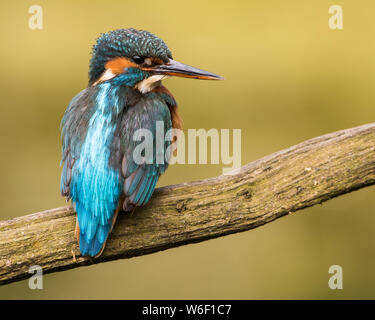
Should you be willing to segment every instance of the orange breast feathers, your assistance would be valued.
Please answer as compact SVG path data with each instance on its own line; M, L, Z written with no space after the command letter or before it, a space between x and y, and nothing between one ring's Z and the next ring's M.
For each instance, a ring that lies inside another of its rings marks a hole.
M172 124L172 128L182 130L182 125L183 123L182 119L178 113L178 109L176 104L172 105L171 104L167 104L171 115ZM167 88L162 85L159 86L153 89L153 92L157 92L166 94L170 96L174 99L172 95ZM176 149L174 149L173 154L173 155L177 156L177 145L175 145ZM173 138L172 143L175 143L177 140L177 136L176 134Z
M178 113L178 109L177 105L172 105L168 104L168 107L171 114L172 123L172 127L175 129L179 129L182 130L183 125L182 127L183 122L182 119ZM160 85L153 90L153 92L157 92L166 94L170 96L174 99L172 95L168 89L162 85Z

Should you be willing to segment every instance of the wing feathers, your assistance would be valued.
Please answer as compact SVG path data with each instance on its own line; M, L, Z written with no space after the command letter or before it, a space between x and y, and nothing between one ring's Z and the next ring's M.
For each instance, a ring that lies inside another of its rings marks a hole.
M156 163L154 153L152 163L137 164L132 157L135 145L133 138L134 131L140 128L148 128L154 132L157 121L164 121L164 129L166 133L171 127L181 128L181 122L177 112L175 101L167 90L160 88L146 96L139 97L124 108L113 132L110 126L104 131L104 124L109 124L100 110L113 107L110 103L104 104L102 96L114 102L127 102L130 95L127 90L117 96L113 95L118 91L98 86L94 86L86 89L73 98L64 115L62 126L63 154L62 158L61 193L69 199L72 198L72 202L78 215L78 219L80 231L80 248L82 255L97 256L102 252L107 238L116 218L118 210L122 207L126 212L137 206L143 206L150 200L160 175L169 167L167 163L160 164ZM113 138L116 143L107 144L104 136L100 141L98 132L103 133L107 132L106 139ZM96 141L103 142L100 146L95 145ZM104 156L109 149L108 159ZM169 144L165 143L165 150ZM98 150L95 154L92 150Z
M160 175L159 168L154 165L149 165L143 164L138 167L134 172L127 177L125 177L124 186L124 193L127 198L126 205L130 204L139 205L137 206L144 205L148 201L152 194L157 182ZM122 169L122 173L130 171L128 169L123 167ZM123 159L122 164L126 164L129 162Z

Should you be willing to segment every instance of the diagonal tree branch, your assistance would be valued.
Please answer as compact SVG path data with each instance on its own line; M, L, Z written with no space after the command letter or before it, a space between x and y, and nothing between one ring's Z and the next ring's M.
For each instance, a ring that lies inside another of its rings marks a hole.
M0 222L0 284L5 284L29 277L28 268L33 265L41 266L45 274L116 259L133 257L251 229L270 222L280 217L340 195L375 183L375 123L358 127L332 133L309 140L246 165L236 175L220 177L165 187L157 189L152 199L147 206L137 209L133 215L124 214L118 218L114 231L110 237L103 255L97 259L82 257L76 244L74 234L75 214L71 207L62 207Z

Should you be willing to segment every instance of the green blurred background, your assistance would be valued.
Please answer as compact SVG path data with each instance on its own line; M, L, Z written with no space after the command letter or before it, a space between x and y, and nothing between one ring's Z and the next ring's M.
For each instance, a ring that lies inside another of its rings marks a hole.
M246 163L315 136L371 122L375 120L375 60L374 23L375 1L290 1L128 1L40 1L1 1L0 58L1 73L0 162L0 220L7 219L63 205L65 201L59 194L60 160L59 122L70 99L86 86L89 56L93 44L99 34L113 29L131 27L149 30L166 41L176 60L223 75L227 81L210 82L181 79L169 79L164 82L178 101L185 128L242 128L242 164ZM101 264L44 276L44 290L29 290L27 280L0 287L0 298L52 298L195 299L375 298L375 240L373 232L375 225L375 187L369 187L281 219L254 230L141 257ZM191 181L221 174L222 165L176 165L171 167L159 182L159 186ZM342 5L344 12L344 30L334 31L328 28L328 7L334 4ZM344 289L332 291L328 287L328 267L334 264L342 265L344 273ZM34 4L41 5L44 11L44 30L29 30L28 25L28 8Z

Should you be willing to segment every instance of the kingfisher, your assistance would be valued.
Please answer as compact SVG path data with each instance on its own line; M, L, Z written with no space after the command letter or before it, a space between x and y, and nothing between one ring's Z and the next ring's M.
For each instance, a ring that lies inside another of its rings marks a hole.
M176 76L196 79L219 80L223 78L215 74L189 66L173 60L171 52L164 41L148 31L130 28L116 30L101 34L93 47L89 70L89 80L87 88L78 93L70 102L61 121L62 159L62 170L60 187L62 195L72 202L73 207L77 214L76 225L76 236L82 256L99 257L102 253L109 235L113 228L119 211L130 212L137 207L145 205L150 199L160 176L168 168L167 153L162 161L155 161L159 153L165 154L172 143L168 138L161 145L156 142L156 131L157 123L161 123L165 132L171 129L182 129L182 121L177 110L177 104L171 93L160 82L170 76ZM152 133L152 153L143 154L143 161L134 158L134 152L140 142L134 138L138 129L144 129Z

